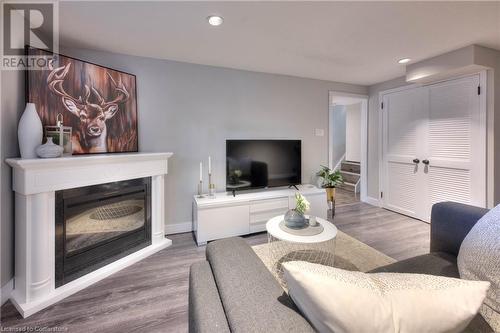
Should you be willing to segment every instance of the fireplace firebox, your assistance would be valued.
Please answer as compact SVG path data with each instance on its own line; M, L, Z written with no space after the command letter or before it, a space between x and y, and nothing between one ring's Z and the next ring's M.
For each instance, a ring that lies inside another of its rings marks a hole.
M55 195L55 283L58 287L143 248L151 244L151 177L142 178L57 191Z

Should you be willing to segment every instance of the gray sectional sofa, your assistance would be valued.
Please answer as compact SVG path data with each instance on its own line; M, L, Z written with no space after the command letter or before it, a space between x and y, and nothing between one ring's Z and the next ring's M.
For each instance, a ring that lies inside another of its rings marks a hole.
M195 263L190 267L189 288L189 331L193 333L234 332L315 332L307 320L303 317L279 284L247 243L241 238L235 237L212 242L206 246L206 261ZM455 277L459 277L456 261L461 242L473 226L488 210L450 202L435 204L432 208L430 253L378 268L373 272L401 272L429 274ZM465 332L492 332L492 330L483 318L478 314Z

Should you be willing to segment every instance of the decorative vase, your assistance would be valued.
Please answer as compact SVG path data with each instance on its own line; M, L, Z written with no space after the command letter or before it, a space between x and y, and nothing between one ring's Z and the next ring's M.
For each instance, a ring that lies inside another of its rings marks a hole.
M42 143L43 133L43 129L41 120L36 111L35 104L31 103L27 103L24 111L19 122L18 129L18 137L20 152L23 159L33 158L37 158L35 150Z
M329 202L333 202L335 201L335 197L336 191L335 187L326 187L325 190L326 190L327 200Z
M295 229L300 229L306 227L307 223L305 216L294 209L289 209L286 213L284 217L285 225L290 228Z
M36 149L36 153L39 157L44 158L54 158L62 156L64 149L64 148L60 146L55 144L52 137L47 137L47 141L44 145L39 145Z
M326 190L328 209L329 209L331 213L331 217L333 217L335 214L335 204L336 188L334 187L326 187L325 190Z

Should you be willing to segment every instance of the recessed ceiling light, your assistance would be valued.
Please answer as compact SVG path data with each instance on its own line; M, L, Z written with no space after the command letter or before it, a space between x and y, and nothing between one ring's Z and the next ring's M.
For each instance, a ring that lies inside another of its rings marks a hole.
M222 24L223 22L223 18L221 16L213 15L211 17L210 15L207 19L210 25L214 26L218 26Z
M405 64L411 61L411 59L409 58L405 58L398 60L398 63L401 64Z

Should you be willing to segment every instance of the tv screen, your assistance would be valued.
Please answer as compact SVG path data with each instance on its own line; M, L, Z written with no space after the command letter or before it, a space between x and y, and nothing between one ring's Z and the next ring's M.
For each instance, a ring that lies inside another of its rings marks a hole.
M226 190L231 191L246 190L248 189L296 185L301 183L301 140L226 140Z

